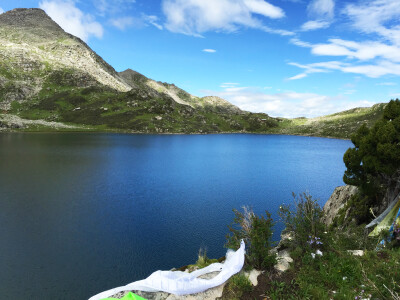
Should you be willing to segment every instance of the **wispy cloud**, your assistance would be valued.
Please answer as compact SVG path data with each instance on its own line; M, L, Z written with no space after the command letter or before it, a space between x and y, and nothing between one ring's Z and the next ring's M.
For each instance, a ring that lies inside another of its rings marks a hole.
M111 25L121 30L125 30L127 27L131 26L134 22L134 18L130 17L120 17L122 18L111 19L110 21Z
M352 26L356 29L364 33L375 33L381 36L395 44L400 45L400 27L398 22L400 14L400 6L398 0L367 0L354 4L349 4L344 8L343 13L347 15Z
M113 18L109 20L109 23L113 26L121 30L124 30L130 27L138 28L142 28L150 25L155 27L159 29L159 30L163 30L163 26L157 23L158 17L151 15L147 15L143 14L139 17L133 17L129 16L127 17Z
M397 64L385 60L372 64L354 64L337 61L333 61L317 63L302 65L294 63L289 63L289 65L296 66L306 70L304 72L287 79L294 80L304 78L310 74L315 73L328 72L336 70L341 71L345 73L351 73L364 75L371 78L377 78L381 77L385 75L391 75L400 76L400 64Z
M159 24L158 17L154 15L143 15L143 18L145 22L152 25L158 29L161 30L163 30L163 26Z
M314 30L327 28L329 27L331 23L327 21L319 20L315 20L313 21L309 21L303 24L300 29L302 31L310 31Z
M307 117L315 117L329 114L345 110L356 107L365 106L370 106L375 103L361 100L354 102L349 102L346 95L338 95L333 97L312 93L299 93L292 91L288 91L277 93L268 93L263 89L251 87L242 87L240 88L227 88L222 91L204 91L204 93L216 95L229 101L244 110L255 112L263 112L275 117L284 117L291 118L304 116Z
M238 83L234 83L226 82L228 83L223 83L219 86L222 88L231 88L241 85Z
M396 86L397 84L398 83L390 82L381 82L383 83L378 83L375 85L384 86Z
M4 13L4 11L0 6L0 14Z
M219 1L211 0L163 0L162 8L167 20L165 26L169 30L173 32L196 36L201 36L204 32L211 31L216 31L233 32L242 27L261 28L265 25L253 15L256 15L276 19L284 17L285 13L282 9L263 0L223 0ZM265 26L264 30L273 33L281 34L282 32Z
M308 7L308 11L311 16L320 19L331 19L334 17L334 13L335 3L333 0L313 0L309 3Z
M67 32L76 36L77 36L86 42L92 36L99 38L103 37L103 28L101 24L95 21L95 19L92 15L83 13L80 9L75 6L75 2L71 0L44 0L39 3L39 7L44 10L45 10L47 14Z
M213 53L218 52L214 49L204 49L201 51L208 53Z
M305 78L308 74L338 70L347 73L352 73L361 74L373 78L377 78L386 75L400 75L400 47L396 45L390 45L382 42L372 41L358 42L339 39L329 39L327 43L313 44L296 39L291 39L291 43L300 47L310 48L312 54L319 56L327 56L344 57L347 59L343 62L338 61L308 64L304 65L292 63L288 64L305 69L305 72L289 78L290 80Z
M312 20L308 21L301 26L300 31L309 31L328 28L331 24L333 20L334 16L334 12L335 4L334 0L312 0L309 4L307 8L309 15Z
M96 9L98 14L102 16L113 14L116 14L127 9L130 6L136 2L136 0L92 0L93 4Z

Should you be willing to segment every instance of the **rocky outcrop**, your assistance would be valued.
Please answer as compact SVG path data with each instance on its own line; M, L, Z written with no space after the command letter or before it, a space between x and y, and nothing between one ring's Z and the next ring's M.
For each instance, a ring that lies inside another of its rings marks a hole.
M336 188L331 196L322 209L324 213L323 220L327 226L331 225L334 219L337 215L340 210L344 207L350 198L358 192L358 188L356 186L347 185L343 186L340 186Z
M195 109L203 109L218 113L235 114L242 114L246 113L236 106L225 100L219 97L214 96L198 97L192 95L181 89L173 84L164 83L155 81L131 69L128 69L118 74L133 88L142 87L147 86L155 90L159 93L165 94L172 98L176 102L180 104L189 106Z
M36 127L45 128L50 128L55 130L62 129L81 129L85 127L69 125L59 122L51 122L43 120L30 120L24 119L14 115L4 114L0 114L0 131L8 131L8 129L19 129L38 128Z

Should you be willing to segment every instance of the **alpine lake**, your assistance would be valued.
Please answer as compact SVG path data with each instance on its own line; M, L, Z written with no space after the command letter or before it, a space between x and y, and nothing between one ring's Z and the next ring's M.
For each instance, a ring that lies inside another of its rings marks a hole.
M343 185L342 178L345 168L342 158L345 151L353 145L347 140L295 136L236 134L206 135L147 135L80 133L2 133L0 139L0 299L86 299L99 292L144 278L157 270L168 270L195 262L200 248L207 249L207 257L218 258L225 255L225 237L234 216L232 209L251 206L256 214L261 214L268 210L275 221L279 221L278 210L281 203L293 203L292 193L308 192L323 205L337 186ZM283 226L277 222L273 239L278 240Z

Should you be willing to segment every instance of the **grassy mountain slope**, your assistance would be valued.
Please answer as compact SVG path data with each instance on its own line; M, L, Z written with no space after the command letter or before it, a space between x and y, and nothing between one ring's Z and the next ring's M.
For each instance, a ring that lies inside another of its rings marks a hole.
M198 133L243 132L310 135L346 138L363 123L370 125L381 115L384 104L365 109L356 109L341 113L314 119L293 119L271 118L267 114L245 112L222 98L210 96L201 98L192 95L172 84L158 82L130 69L118 73L80 39L67 33L52 20L42 9L15 9L0 15L0 130L51 130L59 128L66 130L120 130L130 132L155 133ZM54 125L61 122L67 125ZM23 120L38 120L30 122Z
M380 103L368 108L356 108L349 110L325 116L308 119L304 118L288 119L280 119L279 126L271 129L271 133L318 136L341 138L349 138L363 123L370 127L383 115L383 111L387 103Z
M242 111L225 100L213 97L199 98L191 95L171 84L157 82L131 70L118 73L87 46L83 41L65 32L49 17L41 9L16 9L0 15L0 108L4 113L13 114L25 119L82 124L90 128L100 130L120 130L138 132L165 132L186 133L256 131L264 131L276 123L265 114L253 114ZM5 118L0 118L4 127L8 126ZM260 118L272 121L270 123L258 121Z

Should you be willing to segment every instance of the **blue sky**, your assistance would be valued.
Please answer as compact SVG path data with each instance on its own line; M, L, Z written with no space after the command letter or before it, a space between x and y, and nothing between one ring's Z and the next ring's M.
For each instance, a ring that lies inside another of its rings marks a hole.
M41 7L65 30L81 38L118 71L131 68L155 80L172 83L197 96L217 95L246 110L267 113L272 116L291 117L313 117L332 113L359 106L368 106L400 97L400 4L397 0L172 0L0 0L0 12L19 7Z

